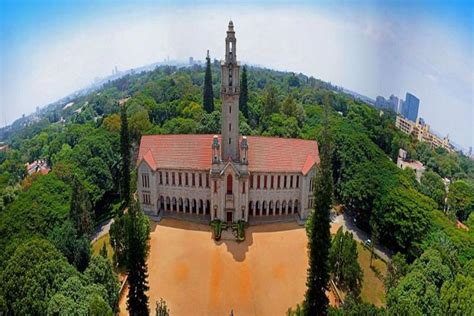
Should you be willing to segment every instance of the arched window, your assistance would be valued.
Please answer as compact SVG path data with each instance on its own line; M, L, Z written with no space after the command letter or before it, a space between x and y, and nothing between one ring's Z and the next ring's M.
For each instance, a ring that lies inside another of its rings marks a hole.
M287 204L286 201L283 201L282 204L282 210L281 214L284 215L282 214L287 214L286 211L287 209L286 208Z
M231 174L230 173L227 177L227 194L232 194L233 192L233 178Z
M249 203L249 216L253 216L253 203L251 200Z
M185 199L185 213L189 213L190 211L190 204L189 199Z
M171 205L170 198L168 197L166 197L166 210L169 211L170 211L171 207Z
M288 203L288 212L286 213L291 214L293 214L292 204L293 206L291 199Z
M162 196L160 196L160 208L161 210L165 210L165 206L164 197Z
M280 201L276 201L275 206L275 210L276 210L275 214L278 215L280 215Z
M178 203L178 210L179 212L183 212L183 199L181 198L179 198Z
M270 201L269 204L269 215L273 215L274 213L274 205L273 201Z
M210 200L206 200L206 206L205 213L206 215L210 215Z
M264 201L262 203L262 215L265 215L263 216L267 215L267 203L268 202Z
M177 211L177 202L175 197L173 197L172 200L172 211Z
M196 212L196 206L197 202L196 204L196 199L193 199L192 202L192 207L191 205L192 209L192 213L195 214Z
M256 201L255 206L255 215L258 216L260 215L260 205L259 201Z
M299 204L298 200L295 200L294 205L294 212L297 213L298 213L298 210Z

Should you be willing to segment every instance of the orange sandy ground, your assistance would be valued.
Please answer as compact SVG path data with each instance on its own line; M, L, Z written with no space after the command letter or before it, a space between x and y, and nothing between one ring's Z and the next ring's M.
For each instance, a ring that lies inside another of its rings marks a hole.
M303 300L306 287L307 253L307 238L304 228L294 223L283 223L253 226L247 229L245 242L239 243L227 240L216 242L212 239L212 234L209 226L164 218L159 224L152 224L151 249L148 261L149 281L149 305L153 315L156 301L161 297L166 301L173 316L186 315L229 315L232 309L235 316L246 315L284 315L289 307L294 307ZM121 315L126 315L126 292L120 302ZM331 294L329 300L334 301Z

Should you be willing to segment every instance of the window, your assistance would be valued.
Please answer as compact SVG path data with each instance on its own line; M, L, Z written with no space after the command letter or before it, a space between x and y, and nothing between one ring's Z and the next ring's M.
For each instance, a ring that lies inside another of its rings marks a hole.
M290 185L289 183L291 189L292 187L293 189L293 176L290 176Z
M178 182L179 186L182 186L182 174L180 171L178 174Z
M260 175L258 175L257 178L257 189L260 189Z
M229 106L229 113L233 113L231 111L231 106Z
M270 179L270 188L273 189L274 187L274 176L272 175Z
M162 185L163 183L162 172L159 172L159 184Z
M277 178L277 188L280 189L281 185L280 187L281 183L280 185L281 180L280 182L281 178L280 174Z
M229 140L229 144L231 144L231 138L229 138L228 142Z
M143 173L142 176L142 186L146 188L149 188L149 175L145 173Z
M267 177L265 174L264 179L264 184L263 188L266 189L267 189Z
M250 188L253 188L253 175L250 175Z
M284 179L283 188L286 189L287 187L287 177L285 174Z
M188 186L189 185L188 178L188 173L185 173L185 186Z
M227 177L227 194L232 194L233 192L233 178L231 174L230 173Z
M196 174L192 173L192 186L195 186L195 175Z
M217 193L217 181L214 181L214 193Z
M209 175L207 172L206 177L206 187L209 188Z
M246 192L246 183L247 182L243 181L242 192L244 195Z
M169 183L169 175L167 171L166 173L166 185L170 184Z
M148 193L143 193L142 200L143 200L143 204L147 204L147 205L151 204L150 194Z
M199 187L202 187L202 175L200 172L198 178L199 176Z
M176 182L175 181L175 172L172 172L172 184L174 187Z
M231 130L231 123L229 123L229 133Z
M295 182L296 188L299 188L299 181L300 177L298 174L295 179Z

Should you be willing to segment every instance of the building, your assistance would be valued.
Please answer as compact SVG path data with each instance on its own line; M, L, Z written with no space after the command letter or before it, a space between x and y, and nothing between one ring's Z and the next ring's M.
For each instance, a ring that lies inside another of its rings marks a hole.
M417 181L420 182L423 174L426 169L422 163L420 161L416 160L407 159L407 153L404 149L399 149L399 154L397 158L397 165L400 169L404 169L409 168L415 171Z
M207 220L219 219L226 222L247 221L258 218L262 220L282 217L307 218L313 205L313 179L319 159L317 142L309 140L246 136L240 135L239 126L240 65L237 59L237 51L234 27L231 20L228 27L225 43L225 58L221 63L221 98L222 102L221 135L146 135L142 137L137 161L138 169L138 192L143 210L149 215L180 213L198 216Z
M7 152L9 148L8 144L0 143L0 152Z
M389 109L390 109L396 113L397 113L398 109L399 99L398 97L392 94L387 101L389 105Z
M419 118L414 122L399 115L397 115L395 123L396 127L407 134L410 134L420 141L424 141L429 143L433 149L436 148L441 147L445 149L449 152L454 152L454 147L450 143L448 136L442 138L438 136L434 133L430 131L430 126L421 118Z
M49 173L50 172L50 168L46 162L45 160L37 160L30 163L26 163L25 165L29 176L35 173L40 173L44 175Z
M415 123L418 117L419 103L419 99L415 96L412 94L407 92L405 100L403 104L402 111L401 115Z

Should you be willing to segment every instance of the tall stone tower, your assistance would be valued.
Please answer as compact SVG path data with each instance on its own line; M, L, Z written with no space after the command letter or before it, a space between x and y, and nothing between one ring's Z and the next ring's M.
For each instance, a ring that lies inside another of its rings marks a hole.
M230 159L235 162L240 162L239 139L239 105L240 83L240 66L237 61L236 50L236 41L233 23L231 20L228 26L227 35L225 41L226 45L225 56L225 60L221 61L221 89L222 111L222 124L221 131L222 137L221 156L223 161L227 161Z

